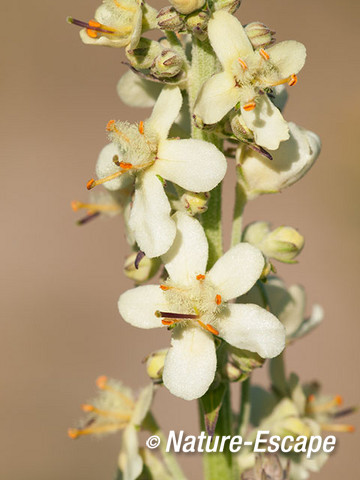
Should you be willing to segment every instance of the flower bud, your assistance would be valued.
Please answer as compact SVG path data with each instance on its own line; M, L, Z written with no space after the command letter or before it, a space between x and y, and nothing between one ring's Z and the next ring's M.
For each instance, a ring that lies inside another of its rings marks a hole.
M146 69L151 67L154 62L156 58L161 52L161 47L159 43L155 41L142 37L139 42L136 48L130 49L132 48L127 47L126 51L126 55L132 66L136 69Z
M184 28L184 21L174 7L170 6L162 8L159 12L157 16L157 23L160 29L170 31L174 31L178 32Z
M186 192L181 196L181 201L187 212L189 214L192 216L203 213L207 211L207 203L210 197L210 193L206 192L200 193Z
M145 282L151 278L155 275L160 265L160 260L155 258L149 258L145 256L141 259L136 268L136 262L138 258L138 253L134 252L126 258L124 265L124 274L129 278L133 280L137 283L141 283Z
M233 382L236 381L244 381L254 369L263 366L264 360L256 353L243 350L233 347L229 347L228 352L229 356L228 357L229 360L225 368L225 373L228 379Z
M208 13L201 11L188 16L186 20L186 25L189 31L195 35L198 39L202 41L207 38L207 28L210 17Z
M245 31L252 45L255 49L263 48L272 44L275 42L275 32L270 30L267 26L260 22L253 22L245 26Z
M161 380L164 367L165 358L169 349L161 349L152 353L145 359L146 363L146 370L149 377L153 380Z
M158 78L164 78L173 77L180 73L182 69L183 63L183 58L174 51L170 49L164 49L161 53L155 60L151 68L151 71L154 76Z
M205 0L169 0L171 4L179 12L183 14L189 14L201 8L202 8L205 3Z
M256 222L249 225L244 233L244 240L260 249L266 257L274 259L286 263L295 263L295 258L301 251L304 245L304 237L294 228L287 226L282 226L271 231L269 222Z
M248 128L241 115L239 114L235 114L237 115L234 115L230 122L232 132L239 140L247 142L251 142L254 141L254 136L252 131Z
M240 6L242 0L215 0L213 4L214 8L215 11L222 10L224 10L232 14L235 13Z

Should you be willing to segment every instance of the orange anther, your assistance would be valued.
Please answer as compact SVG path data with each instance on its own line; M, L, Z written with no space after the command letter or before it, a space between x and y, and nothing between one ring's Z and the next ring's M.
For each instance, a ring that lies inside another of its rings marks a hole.
M79 435L78 430L73 428L69 428L68 431L68 436L72 439L76 439Z
M95 407L91 406L93 405L87 404L83 404L82 406L81 404L81 409L85 412L91 412L95 410Z
M256 107L256 103L253 101L251 102L250 102L244 105L243 106L242 108L246 111L251 111Z
M350 425L348 427L348 432L352 433L355 432L356 428L354 427L356 426Z
M247 64L246 63L246 62L239 58L238 61L243 69L243 70L247 70L248 68Z
M219 331L216 330L212 325L208 324L207 323L205 328L211 333L217 336L218 334L219 336Z
M115 123L115 120L111 120L107 123L106 128L107 131L112 131L114 127Z
M95 184L95 180L93 178L88 181L86 186L87 190L92 190L90 189L94 188Z
M97 36L97 31L90 29L86 29L86 32L89 37L96 39L98 35Z
M168 320L162 319L162 321L161 321L163 325L168 326L172 325L173 323L174 325L174 320Z
M343 404L343 397L339 395L336 395L334 399L334 400L336 404L337 405L339 406Z
M164 291L166 291L170 289L170 287L162 284L160 285L160 289L162 289Z
M91 20L88 22L89 26L95 27L98 28L102 27L101 26L101 24L95 20Z
M104 376L99 376L96 380L96 384L99 389L104 389L106 388L107 380L108 380L107 376L103 375Z
M71 207L73 210L74 211L78 211L80 203L79 201L72 201L71 203Z
M196 279L200 281L200 280L204 280L205 279L205 275L201 274L200 274L196 276Z
M140 134L144 134L144 122L142 121L140 121L138 127L139 132Z
M316 395L313 394L309 395L308 400L308 402L313 402L315 400L315 396Z
M265 60L269 60L270 58L270 56L262 47L259 51L259 53L262 57Z
M133 166L131 163L121 162L120 161L119 165L122 169L127 170L128 170L134 167Z
M289 86L293 86L296 85L298 80L296 75L294 73L293 76L292 74L288 83Z
M222 303L222 299L221 295L217 294L215 298L215 301L217 305L220 305Z

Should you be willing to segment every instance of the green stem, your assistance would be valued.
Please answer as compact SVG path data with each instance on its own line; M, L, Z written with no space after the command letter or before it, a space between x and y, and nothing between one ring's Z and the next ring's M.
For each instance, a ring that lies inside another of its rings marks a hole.
M247 199L246 195L241 184L237 181L235 191L235 204L234 209L232 229L231 238L231 246L235 246L241 241L243 222L243 214Z
M273 388L274 388L276 393L282 396L286 396L289 395L286 376L284 357L284 351L280 355L270 360L269 366L270 372L270 376Z
M250 398L251 380L250 375L246 380L241 383L241 403L239 417L238 430L239 434L243 437L246 435L248 428L250 420L251 406Z
M166 466L169 472L175 480L187 480L180 466L172 452L167 452L166 449L167 440L156 420L151 412L149 412L146 417L143 423L143 427L148 430L153 434L158 436L160 439L160 445L159 447Z

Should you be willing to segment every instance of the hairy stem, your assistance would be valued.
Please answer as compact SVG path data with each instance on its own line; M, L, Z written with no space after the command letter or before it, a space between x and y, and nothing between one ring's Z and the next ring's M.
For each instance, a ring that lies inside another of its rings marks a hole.
M243 222L243 214L244 210L247 200L246 195L241 184L237 181L235 189L235 204L234 209L232 229L231 238L231 246L235 246L241 241Z
M241 400L239 417L238 426L238 433L243 437L246 435L249 424L250 418L251 408L250 395L251 381L250 376L246 380L241 383Z

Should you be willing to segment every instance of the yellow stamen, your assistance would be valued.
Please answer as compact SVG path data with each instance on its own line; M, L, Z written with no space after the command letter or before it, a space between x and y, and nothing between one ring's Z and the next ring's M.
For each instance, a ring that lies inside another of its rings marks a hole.
M125 141L129 143L130 141L128 137L116 127L116 121L114 120L110 120L107 124L106 129L107 131L116 133L118 135L122 137Z
M88 181L86 186L88 190L90 190L99 185L105 183L114 179L122 175L125 172L122 170L115 172L115 173L103 178L99 179L95 181L93 178Z
M138 128L139 132L139 133L143 135L144 133L144 123L145 122L141 121L140 120Z
M222 303L222 299L221 295L217 294L215 298L215 301L217 305L220 305Z
M196 276L196 279L200 281L204 280L205 279L205 275L201 274L200 274Z
M319 413L326 412L330 410L334 407L342 405L343 401L343 399L340 395L336 395L333 399L328 402L316 405L308 405L308 411L311 413ZM310 396L308 400L311 403L313 403L315 399L315 396L311 395Z
M256 103L253 101L250 102L244 105L243 106L242 108L246 111L251 111L256 107Z
M341 424L321 424L321 426L322 430L326 431L335 432L339 432L352 433L355 431L355 427L353 425Z
M68 429L68 435L71 439L75 439L79 437L79 436L86 435L106 433L115 431L123 429L127 426L127 422L123 423L117 423L109 425L104 425L96 427L90 427L82 429L76 429L72 428Z
M208 324L207 323L205 328L211 333L217 336L218 334L219 336L219 331L216 330L212 325Z
M297 77L297 75L293 74L286 78L272 84L270 85L274 87L275 86L281 85L287 83L288 83L289 86L295 86L298 80Z
M244 71L248 69L248 67L245 61L244 61L240 58L239 57L238 61L243 69Z
M96 383L97 387L102 390L106 390L115 393L120 396L127 405L133 408L135 404L134 403L131 399L118 390L112 387L108 384L108 378L105 376L101 376L97 378Z
M99 409L89 404L83 404L81 407L84 412L93 412L97 414L98 415L106 417L113 417L118 418L125 421L130 420L131 416L130 414L125 414L117 412L111 411L107 411Z
M259 54L263 57L262 58L267 61L268 60L270 59L270 55L262 48L259 50Z
M71 201L71 206L74 211L78 211L80 209L87 209L90 213L106 211L115 211L119 210L119 206L115 204L89 204L83 203L79 201Z

